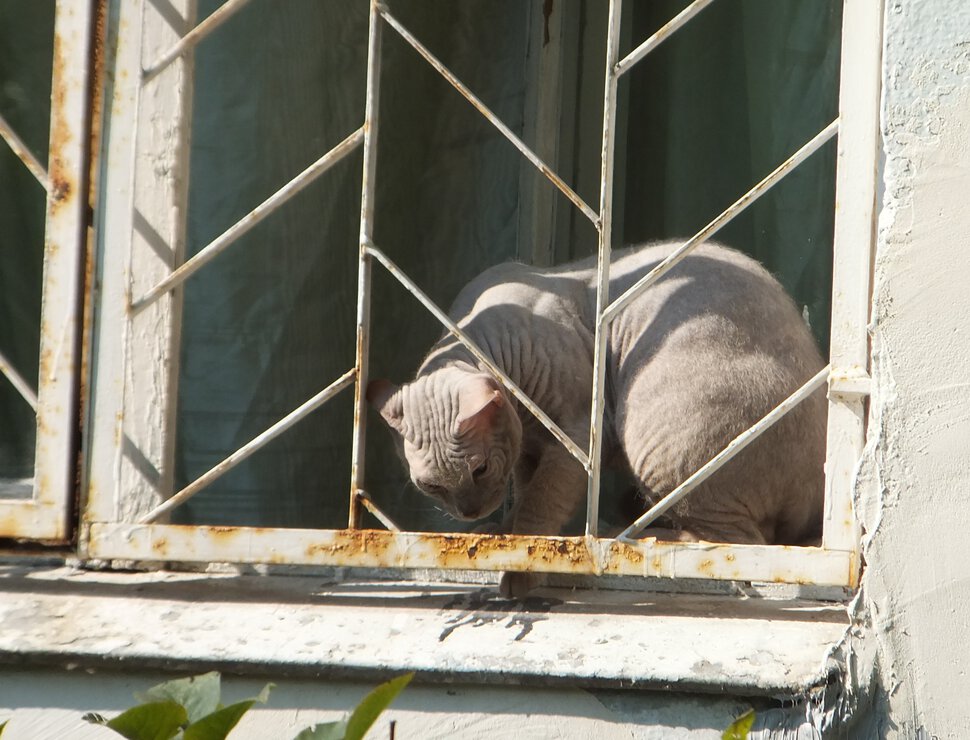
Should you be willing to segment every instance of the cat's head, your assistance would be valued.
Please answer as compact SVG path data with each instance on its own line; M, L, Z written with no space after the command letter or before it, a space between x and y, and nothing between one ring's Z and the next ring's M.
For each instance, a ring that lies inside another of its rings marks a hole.
M489 515L503 503L514 464L519 455L522 431L519 419L500 386L491 376L444 367L399 388L387 380L373 380L367 387L367 399L379 412L394 434L413 483L419 490L438 501L447 512L460 520L477 520Z

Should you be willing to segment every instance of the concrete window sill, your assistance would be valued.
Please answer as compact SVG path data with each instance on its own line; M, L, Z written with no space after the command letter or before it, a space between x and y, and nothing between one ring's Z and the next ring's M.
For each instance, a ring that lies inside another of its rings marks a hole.
M739 596L543 588L523 603L500 599L494 587L471 584L347 580L336 582L323 577L86 571L64 565L0 565L0 662L32 665L131 666L199 672L212 669L245 674L378 680L405 670L417 670L420 680L488 684L522 684L614 688L659 688L750 695L796 696L829 682L838 670L829 655L849 627L844 605L793 599L744 598Z

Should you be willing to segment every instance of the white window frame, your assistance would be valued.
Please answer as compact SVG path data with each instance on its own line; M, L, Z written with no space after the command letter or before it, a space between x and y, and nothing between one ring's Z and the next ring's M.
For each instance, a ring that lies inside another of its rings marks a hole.
M92 3L73 0L58 0L55 6L48 170L38 161L7 122L0 118L0 136L32 173L46 193L46 212L39 356L39 375L36 386L0 355L0 383L10 382L36 413L36 438L34 470L29 497L17 498L0 497L0 537L64 542L71 536L71 503L75 492L79 393L79 343L82 323L81 276L86 240L89 88Z
M589 475L587 531L584 537L508 537L400 532L365 494L364 470L370 274L374 260L390 271L444 324L460 336L460 331L374 243L372 237L381 35L398 32L461 92L598 227L600 264L598 314L610 317L632 294L607 306L614 117L617 80L627 69L713 1L697 0L623 60L618 58L621 0L611 0L603 128L603 178L598 210L594 211L507 129L376 0L371 1L366 112L360 128L191 259L183 262L194 46L246 4L246 0L230 0L196 27L194 0L169 3L186 21L176 29L148 3L122 3L109 21L110 134L103 149L93 367L80 548L86 558L159 561L316 564L342 566L508 570L783 582L856 587L860 573L859 532L852 509L852 477L864 443L868 358L867 320L875 202L882 4L873 0L844 0L840 117L682 247L641 283L652 282L838 132L838 164L830 365L793 396L790 406L826 382L830 393L824 533L822 547L790 547L703 543L671 543L630 538L649 521L645 514L618 539L600 538L596 532L606 324L598 322L594 374L594 409L589 448L584 451L565 435L493 365L493 373L586 465ZM171 490L182 282L230 246L236 238L359 145L364 150L358 293L356 366L182 491ZM351 384L355 387L356 410L348 528L335 530L170 525L164 522L170 510ZM387 530L361 529L362 507L374 514ZM655 516L690 489L683 487L648 513ZM153 172L162 163L174 176L158 181ZM131 414L131 399L137 397L140 414ZM462 335L462 342L489 364ZM753 434L746 432L732 451Z

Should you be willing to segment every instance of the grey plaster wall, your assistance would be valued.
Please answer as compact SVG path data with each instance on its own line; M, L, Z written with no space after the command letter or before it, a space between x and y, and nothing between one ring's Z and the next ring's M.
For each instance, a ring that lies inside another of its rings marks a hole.
M857 611L859 624L851 648L851 663L863 688L872 675L869 734L885 737L970 737L970 637L970 551L965 524L970 520L970 285L970 5L965 0L888 0L886 4L882 122L885 154L883 207L880 216L871 328L874 378L869 441L858 479L858 502L865 528L866 571Z

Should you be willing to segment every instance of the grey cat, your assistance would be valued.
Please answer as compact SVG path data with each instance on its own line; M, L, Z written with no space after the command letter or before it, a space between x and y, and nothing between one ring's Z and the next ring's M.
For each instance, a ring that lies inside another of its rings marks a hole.
M665 495L819 370L825 364L797 308L777 281L757 261L724 246L704 243L626 307L612 322L609 332L603 460L632 474L647 505ZM588 478L582 466L448 333L429 352L413 381L399 388L384 379L370 382L366 396L395 433L414 484L457 519L476 521L501 507L513 477L513 504L499 531L520 534L558 534L584 501ZM507 263L486 270L460 291L449 315L582 449L588 444L595 315L595 259L550 268ZM643 535L669 539L761 544L810 544L821 532L826 408L824 393L818 391L670 511L668 529L647 529ZM610 277L611 298L616 298L671 252L677 244L656 244L613 252ZM502 592L520 596L536 582L529 574L504 574Z

